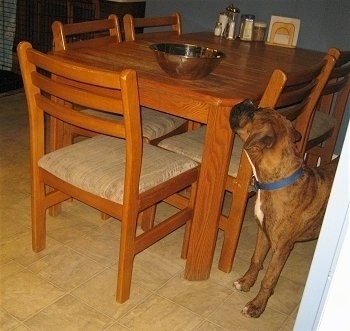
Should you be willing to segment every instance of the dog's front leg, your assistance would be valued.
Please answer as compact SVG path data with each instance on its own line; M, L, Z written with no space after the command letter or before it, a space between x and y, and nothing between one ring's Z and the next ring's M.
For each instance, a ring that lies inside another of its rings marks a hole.
M255 298L246 305L242 311L243 314L250 317L258 317L262 314L266 307L268 301L270 297L273 293L281 272L286 261L294 245L285 244L284 246L279 247L273 251L272 255L271 260L261 284L259 292Z
M263 269L263 263L267 254L269 250L270 246L269 242L264 232L260 226L259 226L257 234L255 248L248 271L244 275L244 276L235 281L233 285L237 290L244 291L249 291L254 284L256 280L260 270Z

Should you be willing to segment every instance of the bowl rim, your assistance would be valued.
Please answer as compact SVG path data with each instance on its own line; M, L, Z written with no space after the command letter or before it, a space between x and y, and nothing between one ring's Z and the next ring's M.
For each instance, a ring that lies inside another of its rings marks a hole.
M156 52L157 52L165 54L174 55L169 53L165 51L160 50L156 48L158 45L162 45L166 44L171 45L187 46L196 47L200 47L201 49L205 49L214 51L219 55L212 58L210 59L222 59L226 57L225 53L222 51L218 49L210 47L200 45L196 44L185 43L167 42L162 42L160 43L154 43L149 46L149 48ZM192 59L190 58L204 59L208 59L208 57L197 57L186 55L175 55L177 56Z

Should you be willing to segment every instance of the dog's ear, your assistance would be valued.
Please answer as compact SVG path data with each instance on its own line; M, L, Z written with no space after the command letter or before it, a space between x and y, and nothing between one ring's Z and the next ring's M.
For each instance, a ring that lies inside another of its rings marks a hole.
M274 144L276 140L276 134L271 124L267 123L260 129L258 129L251 133L244 144L244 149L248 150L254 147L260 150L262 150L266 148L271 148Z

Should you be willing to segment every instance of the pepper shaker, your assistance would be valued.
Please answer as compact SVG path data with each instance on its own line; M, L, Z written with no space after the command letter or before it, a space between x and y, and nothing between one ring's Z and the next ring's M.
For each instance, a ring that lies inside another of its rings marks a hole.
M226 37L229 39L236 39L234 38L238 37L238 19L240 11L239 8L236 7L232 4L226 8L226 13L229 19L229 24L232 25L228 29L228 33ZM232 30L230 34L230 28Z

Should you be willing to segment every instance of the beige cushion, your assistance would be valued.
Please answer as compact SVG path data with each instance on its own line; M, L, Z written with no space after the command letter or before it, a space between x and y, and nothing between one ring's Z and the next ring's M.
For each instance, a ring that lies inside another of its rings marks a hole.
M186 132L182 134L176 135L163 140L157 145L163 148L174 152L191 158L197 162L201 163L203 153L206 130L206 126L205 125L195 130ZM237 136L234 141L234 145L230 161L228 173L230 176L235 177L237 176L238 169L241 157L243 147L243 143L241 139Z
M142 129L143 137L147 138L150 141L156 139L165 135L180 127L180 126L186 122L186 120L182 118L158 111L144 107L142 107L141 115L142 119ZM86 109L82 111L95 116L111 119L119 120L123 117L109 113L106 113L90 109Z
M39 166L65 181L94 194L107 199L120 203L123 201L125 163L125 145L124 140L107 136L99 135L71 145L51 153L45 155L38 162ZM140 193L145 191L182 173L199 165L191 159L178 154L167 151L156 146L148 144L144 144L141 175L139 187Z
M309 139L311 140L323 135L324 134L335 127L335 120L333 116L327 113L325 113L320 111L316 111L315 114L310 132Z

